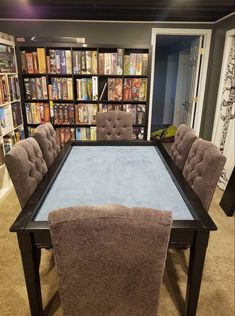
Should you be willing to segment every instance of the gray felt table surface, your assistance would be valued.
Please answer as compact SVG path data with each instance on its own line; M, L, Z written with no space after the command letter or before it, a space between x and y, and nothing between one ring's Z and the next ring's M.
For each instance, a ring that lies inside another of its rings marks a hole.
M189 210L157 152L155 148L151 146L74 146L44 201L35 218L36 221L47 221L49 212L56 209L70 206L83 205L91 205L120 204L130 206L146 207L173 211L173 220L192 220L193 218Z

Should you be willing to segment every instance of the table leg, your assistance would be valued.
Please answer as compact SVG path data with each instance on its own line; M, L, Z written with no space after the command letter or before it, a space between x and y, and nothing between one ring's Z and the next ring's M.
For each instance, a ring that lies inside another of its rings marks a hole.
M41 251L41 249L37 248L33 243L32 237L31 233L25 232L21 233L18 233L18 240L23 266L25 279L27 290L28 297L31 313L32 316L43 316L43 311L40 281L39 270Z
M204 264L206 252L209 236L209 231L200 231L195 233L194 241L190 249L189 267L188 274L187 289L186 293L185 312L185 316L195 316L196 314L198 301Z

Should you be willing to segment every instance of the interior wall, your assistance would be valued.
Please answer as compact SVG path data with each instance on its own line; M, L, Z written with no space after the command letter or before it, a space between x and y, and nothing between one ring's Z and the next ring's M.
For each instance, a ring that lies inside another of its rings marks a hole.
M120 22L122 23L114 22L80 22L72 21L74 22L58 21L16 21L13 20L9 21L0 21L0 31L8 33L17 36L23 36L27 37L32 36L59 37L85 37L88 44L90 43L95 45L112 44L116 45L118 44L126 46L131 45L151 45L151 32L153 27L170 28L211 28L211 24L185 24L175 23L171 24L161 23L142 23L138 22L130 23Z
M226 32L231 29L235 28L235 14L229 17L214 25L212 37L211 47L209 59L208 72L207 78L206 85L202 118L200 133L200 136L208 140L211 140L213 128L214 118L217 100L217 96L219 85L220 75L222 63L223 54L225 39Z
M104 22L100 22L54 21L27 21L9 20L11 21L0 20L0 31L21 37L37 36L46 37L85 37L88 44L90 43L96 45L108 44L128 46L131 45L151 45L151 34L152 28L193 28L197 29L201 28L210 29L214 28L215 30L212 40L212 46L209 62L209 69L207 81L205 98L201 131L201 136L210 139L212 131L214 115L216 104L216 91L218 90L220 69L222 61L224 39L226 30L230 29L234 27L234 15L218 24L214 27L211 23L203 24L194 23L190 24L186 23L142 23L138 22L132 23Z

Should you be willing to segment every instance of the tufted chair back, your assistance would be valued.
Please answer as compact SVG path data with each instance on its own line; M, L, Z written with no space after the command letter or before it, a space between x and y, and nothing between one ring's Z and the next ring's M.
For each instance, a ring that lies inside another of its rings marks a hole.
M43 158L42 153L38 144L34 138L30 137L26 139L18 142L14 146L5 156L5 163L16 191L21 207L23 207L28 199L34 191L43 177L47 171L47 166Z
M132 138L132 114L128 112L118 111L111 111L107 112L98 112L96 116L97 136L97 140L131 140Z
M70 207L54 211L49 214L49 225L59 278L61 303L63 312L65 316L84 315L133 315L156 316L162 279L165 263L172 222L172 213L168 211L161 211L154 209L140 208L136 207L130 208L120 205L106 205L98 207L86 206Z
M197 138L195 134L193 129L188 126L184 124L181 124L177 129L174 142L171 148L171 154L172 158L179 169L182 171L189 152L192 145Z
M32 136L33 136L38 143L41 149L43 156L43 157L46 162L48 168L50 167L57 155L60 150L60 146L57 142L56 133L51 123L47 121L47 123L41 125L36 128Z
M183 171L183 175L191 187L200 199L202 203L206 210L208 210L216 187L218 181L223 168L226 161L226 157L221 154L216 146L212 143L198 138L193 144L188 155Z

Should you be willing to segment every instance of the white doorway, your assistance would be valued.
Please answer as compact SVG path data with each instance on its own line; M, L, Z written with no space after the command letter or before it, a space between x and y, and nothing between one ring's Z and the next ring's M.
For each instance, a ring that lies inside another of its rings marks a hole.
M151 42L153 46L150 97L148 131L148 139L150 139L151 125L154 120L162 115L162 125L168 125L173 124L177 126L183 122L194 128L199 136L205 88L211 36L211 30L205 29L157 29L152 29L152 40ZM172 47L174 47L174 41L182 36L187 39L190 44L177 52L177 59L174 53L168 54L167 61L167 68L165 65L165 79L157 78L157 71L163 72L164 67L161 58L156 61L156 57L158 48L158 43L160 43L160 38L166 37L172 37ZM156 91L156 80L158 79L158 91ZM158 108L163 106L163 109Z

